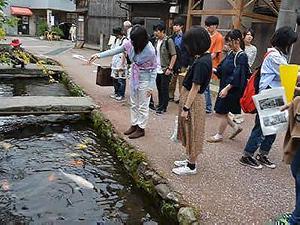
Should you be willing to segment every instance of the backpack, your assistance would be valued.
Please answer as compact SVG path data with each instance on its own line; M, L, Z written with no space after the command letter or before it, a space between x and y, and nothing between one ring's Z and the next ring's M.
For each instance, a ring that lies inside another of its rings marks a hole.
M240 100L240 104L243 111L243 112L253 114L257 112L256 109L253 99L253 96L259 93L259 86L261 74L261 69L262 63L259 67L254 70L249 79L245 88L243 95ZM268 55L273 51L271 50L265 54L264 59L265 60Z
M168 37L168 39L166 41L166 48L169 53L169 39L173 39L171 40L174 42L177 58L176 56L176 60L174 64L173 70L176 74L180 72L181 66L181 48L180 50L179 46L176 45L174 40L174 36L170 36L172 37Z

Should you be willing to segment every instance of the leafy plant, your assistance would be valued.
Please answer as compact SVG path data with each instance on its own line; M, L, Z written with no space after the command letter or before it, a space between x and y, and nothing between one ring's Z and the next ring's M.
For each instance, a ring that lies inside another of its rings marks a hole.
M15 17L11 16L9 17L4 14L3 9L8 5L8 1L6 0L0 0L0 39L3 39L5 37L6 33L4 27L4 25L12 27L16 26L18 22L18 19Z
M64 34L62 30L57 26L55 26L51 28L52 33L55 35L57 35L61 37L65 35Z
M48 29L48 26L46 21L42 20L40 20L37 25L37 35L39 36L43 36Z

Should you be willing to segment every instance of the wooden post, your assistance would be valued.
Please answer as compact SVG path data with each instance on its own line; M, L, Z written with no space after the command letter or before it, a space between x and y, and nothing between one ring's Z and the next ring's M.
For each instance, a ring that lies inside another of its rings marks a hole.
M239 29L241 26L242 15L244 7L244 0L236 0L235 3L235 7L234 7L237 12L237 13L234 17L233 22L233 26L235 29Z
M192 17L191 12L193 4L193 0L189 0L188 5L187 19L186 24L186 30L187 30L191 27L192 23Z

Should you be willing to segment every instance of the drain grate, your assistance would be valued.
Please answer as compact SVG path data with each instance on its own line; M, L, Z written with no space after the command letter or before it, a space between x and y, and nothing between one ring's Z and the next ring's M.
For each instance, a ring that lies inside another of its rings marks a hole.
M52 55L57 55L66 51L72 48L73 47L66 47L62 48L59 48L49 52L43 55L49 55L54 56Z

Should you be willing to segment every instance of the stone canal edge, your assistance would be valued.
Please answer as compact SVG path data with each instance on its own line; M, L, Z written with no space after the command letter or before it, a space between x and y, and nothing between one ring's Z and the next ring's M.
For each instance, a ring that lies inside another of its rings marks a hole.
M138 150L121 137L123 136L116 130L112 124L98 108L91 112L91 118L93 125L95 131L103 145L112 151L123 165L126 170L132 179L135 185L144 191L152 201L159 205L161 215L169 220L171 224L190 225L199 225L200 213L195 208L190 206L184 199L182 195L172 189L171 185L169 185L167 180L154 169L149 162L146 155ZM83 97L85 94L84 90L78 85L64 72L61 77L61 81L69 90L73 96Z

